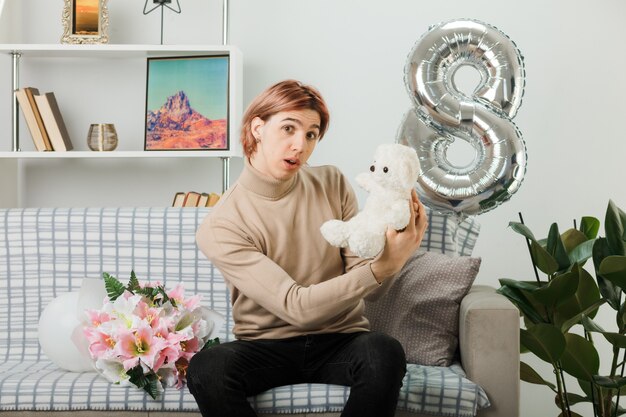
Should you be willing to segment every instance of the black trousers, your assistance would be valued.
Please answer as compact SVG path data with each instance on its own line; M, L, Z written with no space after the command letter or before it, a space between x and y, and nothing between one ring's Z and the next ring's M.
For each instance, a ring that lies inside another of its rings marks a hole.
M301 383L324 383L351 386L350 395L341 417L392 417L395 413L399 392L406 369L405 353L399 342L390 336L374 332L358 332L300 336L292 338L273 340L236 341L222 344L196 354L188 366L187 381L189 391L193 394L204 417L252 417L256 415L246 398L275 387Z

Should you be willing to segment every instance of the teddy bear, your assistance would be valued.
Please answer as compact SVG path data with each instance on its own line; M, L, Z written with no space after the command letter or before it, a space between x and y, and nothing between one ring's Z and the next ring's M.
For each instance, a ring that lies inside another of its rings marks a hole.
M356 178L356 183L369 193L363 209L347 222L335 219L324 222L320 229L323 236L331 245L342 248L347 247L358 256L362 258L374 258L384 247L386 238L385 234L388 226L400 230L406 227L410 218L410 208L411 192L418 178L420 166L416 151L412 148L401 144L382 144L377 147L374 156L374 162L370 168L370 172L361 173Z

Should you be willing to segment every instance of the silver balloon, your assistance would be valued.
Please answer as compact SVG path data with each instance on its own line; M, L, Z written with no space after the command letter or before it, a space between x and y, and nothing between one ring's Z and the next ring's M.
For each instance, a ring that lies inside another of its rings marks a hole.
M423 203L439 212L456 214L462 217L481 214L508 200L520 187L525 174L527 157L525 144L518 129L512 120L521 104L524 85L524 71L522 55L510 38L494 27L474 20L465 19L447 22L434 26L416 43L408 57L405 68L405 83L415 107L404 115L397 137L397 142L413 147L417 152L422 167L416 189ZM479 72L481 79L471 97L461 92L455 83L454 75L461 66L471 66ZM475 156L469 164L462 166L450 162L447 151L456 140L465 140L475 149Z

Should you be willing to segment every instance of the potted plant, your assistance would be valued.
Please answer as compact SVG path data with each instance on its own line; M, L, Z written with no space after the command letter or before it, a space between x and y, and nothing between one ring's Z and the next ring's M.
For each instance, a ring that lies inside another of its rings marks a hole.
M598 237L601 222L593 217L582 217L579 225L560 233L557 223L552 223L546 239L538 239L522 221L508 224L512 229L526 238L535 273L535 280L500 279L501 288L497 290L519 308L525 327L520 329L521 352L530 352L553 367L555 383L549 382L524 361L520 362L521 379L529 383L545 385L555 393L555 401L561 412L559 417L581 417L571 409L576 403L591 403L596 417L616 416L626 413L619 403L622 389L626 384L625 370L626 358L626 304L622 296L626 288L626 214L610 200L605 217L604 236ZM600 375L600 357L596 344L600 338L606 339L613 351L608 374ZM606 330L593 319L600 308L612 308L615 314L615 329ZM580 394L574 392L566 383L565 373L577 380ZM590 258L593 266L585 266ZM542 280L538 271L546 275Z

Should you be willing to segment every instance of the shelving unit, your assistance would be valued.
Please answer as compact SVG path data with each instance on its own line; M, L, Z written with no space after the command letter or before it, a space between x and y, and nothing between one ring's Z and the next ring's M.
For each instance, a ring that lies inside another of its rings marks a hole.
M0 159L51 159L74 158L92 158L96 159L105 158L109 159L112 158L202 158L213 157L228 158L233 156L231 151L211 151L210 155L207 155L207 151L122 151L102 152L86 151L48 152L26 151L20 151L12 152L0 152Z
M149 158L222 158L222 189L228 188L230 180L230 158L242 156L238 142L238 129L242 112L242 60L240 51L235 46L225 45L144 45L112 44L90 45L42 44L0 44L0 54L10 54L13 91L20 87L20 73L31 59L41 60L51 58L65 60L69 63L82 62L87 59L91 62L119 60L121 65L128 60L139 60L156 57L229 55L229 106L228 111L229 119L228 136L229 150L179 151L143 151L143 138L133 138L133 150L119 150L108 152L77 151L53 152L20 151L20 140L30 140L28 135L20 134L18 103L13 93L11 124L11 151L0 151L0 161L16 160L17 165L15 182L19 184L19 165L21 160L90 159ZM145 73L143 73L144 84L136 87L145 89ZM63 113L72 109L63 109Z

